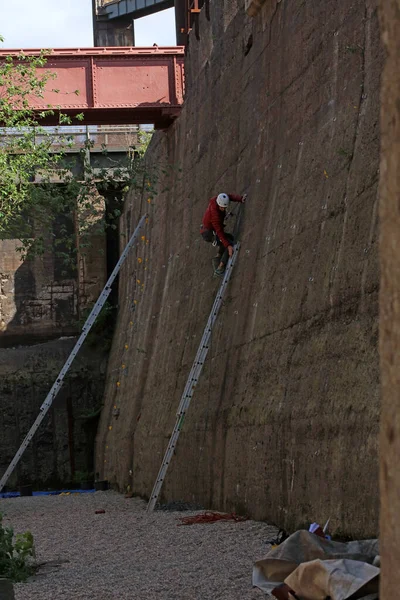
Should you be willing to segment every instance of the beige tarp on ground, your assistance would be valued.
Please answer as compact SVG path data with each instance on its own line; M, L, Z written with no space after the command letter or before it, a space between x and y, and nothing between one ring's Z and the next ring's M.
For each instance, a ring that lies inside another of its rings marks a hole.
M307 600L323 600L328 596L335 600L346 600L352 598L360 598L372 593L371 598L377 598L380 569L372 564L379 553L378 540L367 540L344 543L329 541L306 531L298 531L277 547L270 551L265 558L255 563L253 571L253 585L269 594L280 583L286 583L301 598Z

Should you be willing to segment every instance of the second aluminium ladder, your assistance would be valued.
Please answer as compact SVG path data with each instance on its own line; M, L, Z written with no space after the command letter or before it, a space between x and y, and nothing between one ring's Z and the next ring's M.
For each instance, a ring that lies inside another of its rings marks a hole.
M204 331L204 332L182 396L177 413L177 419L159 472L150 497L147 508L148 512L153 511L156 504L171 460L181 431L186 414L189 408L192 397L203 367L209 348L210 337L221 306L223 301L223 296L231 276L232 270L236 260L240 245L238 242L234 247L234 251L232 256L229 260L227 266Z

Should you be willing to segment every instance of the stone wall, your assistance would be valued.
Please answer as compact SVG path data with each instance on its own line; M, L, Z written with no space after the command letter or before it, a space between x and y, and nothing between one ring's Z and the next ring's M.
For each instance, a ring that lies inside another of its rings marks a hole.
M139 495L149 496L175 421L175 413L218 286L211 272L212 249L199 238L199 225L209 197L221 191L250 194L241 223L241 253L213 334L209 355L163 488L163 499L195 501L212 508L238 511L292 529L310 521L331 519L331 530L356 536L377 534L378 423L379 419L377 189L379 166L379 87L383 59L375 0L308 2L293 0L266 2L252 20L246 13L244 0L210 2L200 15L198 30L191 33L186 64L187 93L184 109L173 127L154 138L147 157L162 170L158 197L133 198L124 218L125 235L130 233L143 212L149 210L149 222L136 253L132 254L120 278L120 314L108 372L106 398L96 446L97 469L121 489L130 484Z

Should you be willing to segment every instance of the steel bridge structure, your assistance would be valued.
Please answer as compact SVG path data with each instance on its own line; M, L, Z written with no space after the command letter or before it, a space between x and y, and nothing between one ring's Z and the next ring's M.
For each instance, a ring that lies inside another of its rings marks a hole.
M92 0L93 8L94 42L96 46L121 45L126 46L135 45L134 23L136 19L170 8L175 7L176 36L178 45L186 45L189 33L204 4L208 4L209 0Z
M178 46L149 48L125 47L51 50L43 70L55 73L57 78L48 81L42 98L32 97L29 103L40 119L40 113L51 107L55 114L41 119L41 125L58 125L60 112L71 117L73 124L77 124L76 116L83 112L85 125L152 124L157 128L167 128L180 113L184 95L184 48ZM0 53L0 60L11 55L17 60L21 50L3 50ZM39 55L40 50L22 50L27 55Z

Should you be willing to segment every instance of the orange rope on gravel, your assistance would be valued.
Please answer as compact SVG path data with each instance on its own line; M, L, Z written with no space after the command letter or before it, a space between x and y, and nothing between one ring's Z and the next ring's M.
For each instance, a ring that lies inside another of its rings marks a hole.
M201 514L182 518L178 519L182 522L178 524L178 526L185 525L200 524L213 523L221 520L239 522L245 521L249 518L245 516L240 516L234 513L221 513L208 511Z

